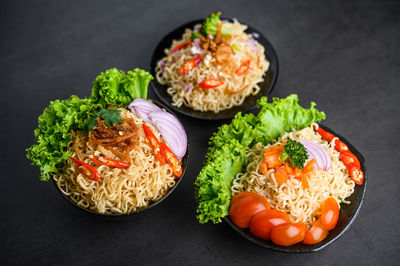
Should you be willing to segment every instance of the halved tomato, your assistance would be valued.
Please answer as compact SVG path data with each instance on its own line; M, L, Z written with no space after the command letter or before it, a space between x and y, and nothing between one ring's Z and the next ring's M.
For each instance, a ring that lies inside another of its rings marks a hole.
M276 244L282 246L289 246L303 241L305 237L307 230L307 229L306 225L302 222L297 222L299 223L292 223L278 226L272 229L271 234L271 240Z
M282 211L274 209L264 210L259 212L253 216L250 222L250 231L256 236L263 239L268 240L270 239L270 234L272 229L280 225L288 224L291 222L288 214Z
M259 212L270 208L268 201L263 197L257 194L252 192L243 192L236 195L232 200L230 206L230 217L235 224L239 227L244 228L249 227L250 220L255 214Z
M321 212L321 218L320 216L321 223L327 230L331 230L336 226L339 216L339 206L338 204L334 198L330 197L323 202Z
M318 243L325 239L328 234L328 230L323 226L320 219L318 219L308 231L303 241L304 244L310 245Z

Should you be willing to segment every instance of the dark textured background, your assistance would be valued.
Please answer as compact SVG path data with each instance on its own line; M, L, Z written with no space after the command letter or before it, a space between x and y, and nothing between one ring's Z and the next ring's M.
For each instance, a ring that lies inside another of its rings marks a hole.
M364 1L357 4L346 1L278 1L172 1L56 1L2 2L0 10L0 70L1 82L0 111L2 149L0 162L2 182L0 186L0 264L59 264L64 265L87 264L204 264L271 264L394 264L400 260L399 177L399 157L400 45L400 1ZM296 255L273 252L259 247L243 239L224 223L200 225L196 222L193 182L201 167L210 135L222 122L197 121L180 116L187 131L192 149L188 172L180 186L167 200L155 208L141 214L123 218L105 218L88 214L73 207L58 194L52 184L39 181L37 168L30 167L24 151L33 141L33 131L37 124L37 118L50 100L67 98L72 94L89 97L92 79L99 73L113 66L126 70L136 67L148 69L152 52L160 38L177 26L194 19L201 18L216 10L222 10L225 17L236 17L253 26L265 35L276 48L280 61L280 76L272 96L283 97L296 92L304 105L313 99L328 116L324 123L350 140L367 158L369 179L366 197L358 218L348 231L332 245L317 253Z

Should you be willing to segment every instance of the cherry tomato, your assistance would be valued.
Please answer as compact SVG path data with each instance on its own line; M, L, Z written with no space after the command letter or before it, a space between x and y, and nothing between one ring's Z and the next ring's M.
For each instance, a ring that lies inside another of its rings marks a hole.
M276 244L282 246L289 246L303 241L305 237L307 230L307 229L306 225L302 222L297 222L299 223L292 223L278 226L272 229L271 234L271 240Z
M258 194L254 192L246 191L244 191L234 196L231 201L230 205L232 206L238 200L244 197L251 196L251 197L255 197L259 199L264 202L265 205L269 207L267 209L271 208L270 207L267 199Z
M335 227L339 217L339 206L338 204L334 198L330 197L323 202L321 211L321 215L320 219L322 224L327 230L331 230Z
M341 152L341 160L344 164L347 167L352 164L360 168L360 163L358 159L354 154L349 151L343 151L345 152Z
M271 230L277 226L291 223L289 215L284 212L274 209L267 209L269 210L264 210L254 215L250 221L250 230L254 235L258 237L266 240L270 240L270 236Z
M351 178L356 184L361 185L363 184L364 178L364 174L360 168L355 165L348 165L347 168L351 177Z
M249 227L250 220L255 214L266 209L270 208L268 201L263 197L255 193L251 192L242 192L235 196L232 200L230 207L230 217L235 224L239 227L244 228ZM240 194L245 193L244 196Z
M320 219L318 219L309 230L306 234L305 237L303 241L304 244L310 245L318 243L325 239L328 234L328 230L323 226Z

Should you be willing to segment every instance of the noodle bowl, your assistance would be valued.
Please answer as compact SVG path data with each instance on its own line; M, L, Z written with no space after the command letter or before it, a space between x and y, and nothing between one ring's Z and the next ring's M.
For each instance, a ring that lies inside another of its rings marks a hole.
M322 202L327 198L332 197L336 199L340 198L342 203L351 204L346 200L354 191L355 183L350 179L349 174L345 166L340 159L340 153L334 149L333 145L329 145L329 143L314 132L312 126L298 131L284 133L274 144L264 147L260 142L247 152L248 163L245 172L238 174L231 187L232 195L245 191L250 191L255 192L267 198L272 208L283 211L289 214L292 222L304 222L308 228L314 223L320 214ZM332 162L330 169L326 171L319 169L312 172L309 178L309 188L303 189L300 181L294 178L288 179L284 184L279 185L273 176L275 169L270 169L266 175L261 174L260 167L263 160L263 150L271 146L284 142L289 138L296 140L305 140L317 143L327 150L331 158Z
M215 52L212 52L205 49L198 48L198 44L194 45L189 45L177 51L172 52L176 45L192 41L191 37L194 31L190 29L187 29L180 40L174 40L170 48L165 50L166 56L158 62L155 70L156 74L156 78L159 83L168 86L167 92L172 98L172 105L179 107L183 105L202 112L211 111L216 113L242 104L248 95L255 95L260 92L260 88L258 84L264 80L263 76L269 67L269 62L265 59L264 47L254 40L251 35L244 32L248 26L235 22L229 24L233 27L240 30L242 32L236 35L224 36L226 43L237 45L240 50L232 50L232 56L230 60L224 63L218 62ZM202 61L194 68L184 75L179 75L179 70L185 63L199 55L202 57ZM224 83L216 88L205 89L198 86L201 82L208 79L216 79ZM250 66L247 72L241 75L236 75L235 72L246 60L250 60Z
M61 173L53 175L53 179L61 193L78 207L102 214L116 215L133 213L143 209L155 202L161 199L176 185L177 181L171 167L167 164L161 165L153 154L152 149L148 144L145 134L141 128L143 121L133 113L125 109L120 109L122 118L129 118L133 119L135 124L139 126L140 130L138 130L139 137L134 149L129 152L129 168L120 168L110 167L106 165L101 165L96 168L101 177L98 181L91 180L83 176L74 165L71 160L67 161ZM81 160L88 164L93 164L89 158L102 154L110 158L115 158L114 154L102 146L93 147L89 141L85 140L79 142L77 147L83 157ZM149 125L156 136L159 140L163 140L162 136L156 128ZM78 155L74 152L73 156ZM70 149L72 151L72 142Z

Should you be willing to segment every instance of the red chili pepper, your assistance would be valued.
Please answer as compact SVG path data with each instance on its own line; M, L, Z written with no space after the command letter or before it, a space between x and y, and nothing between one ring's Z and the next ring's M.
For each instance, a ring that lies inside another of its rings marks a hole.
M330 142L336 137L332 134L326 131L319 127L318 130L315 125L314 128L323 138L329 142ZM336 139L335 142L335 147L334 147L337 151L341 152L341 153L345 151L349 151L349 149L347 145L338 139Z
M186 41L188 42L182 42L176 45L171 51L171 53L172 53L181 49L184 48L192 43L191 41Z
M224 84L224 82L220 80L216 79L205 79L207 80L203 80L199 85L200 88L207 89L214 88Z
M317 129L315 125L314 128L322 137L323 138L329 142L333 141L332 140L335 136L332 134L326 131L319 127Z
M166 158L166 159L168 163L172 169L176 177L181 177L182 173L182 168L180 163L176 156L175 156L169 148L164 142L160 142L161 149Z
M77 168L81 174L85 176L87 178L92 180L97 181L99 180L100 176L96 168L84 162L72 157L70 157L70 158Z
M194 68L201 62L202 58L201 56L197 56L194 58L189 60L183 64L179 70L179 74L182 75L184 75L190 71Z
M349 151L349 149L347 145L338 139L336 139L335 142L335 149L341 153L344 152Z
M249 60L245 61L236 71L235 74L238 76L240 76L244 74L248 71L250 66L251 60Z
M353 164L354 165L351 165L347 166L348 170L352 180L357 184L360 185L362 185L364 180L364 174L360 168Z
M165 164L165 157L160 147L160 143L154 134L151 130L147 125L143 123L142 126L149 144L151 147L155 156L160 163L161 165Z
M112 167L127 168L130 166L130 165L131 164L120 161L104 157L100 157L94 156L92 158L88 158L92 161L98 164L105 165Z
M343 151L345 152L341 152L341 160L344 164L347 167L353 164L359 168L360 168L360 163L358 159L354 154L349 151Z

